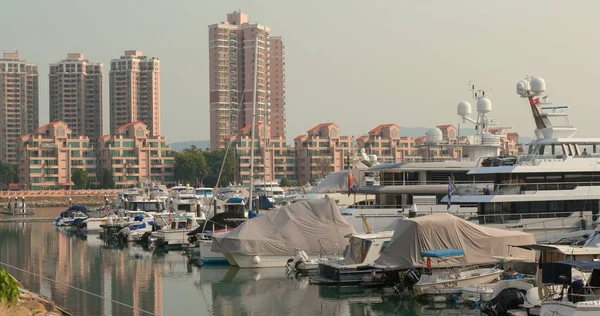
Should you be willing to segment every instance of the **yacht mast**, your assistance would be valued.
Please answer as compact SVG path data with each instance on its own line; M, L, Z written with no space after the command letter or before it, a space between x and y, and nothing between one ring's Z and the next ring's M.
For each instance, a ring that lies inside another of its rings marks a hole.
M251 138L251 148L250 171L250 181L249 204L249 211L253 211L253 201L254 179L254 149L255 129L256 109L257 91L257 87L258 55L258 44L259 32L257 31L255 39L254 70L253 89L252 112Z

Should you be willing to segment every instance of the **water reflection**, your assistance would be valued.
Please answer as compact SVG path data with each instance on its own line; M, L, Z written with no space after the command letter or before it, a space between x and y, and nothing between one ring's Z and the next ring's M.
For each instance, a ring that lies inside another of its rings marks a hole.
M55 229L51 223L37 223L33 224L12 223L0 225L0 260L57 281L131 305L134 309L107 301L41 278L8 269L30 289L49 297L75 315L147 315L139 309L149 311L157 315L389 315L480 315L473 310L443 305L431 307L422 306L416 302L402 300L391 291L350 287L321 287L309 284L308 279L286 279L283 269L242 269L231 267L202 268L192 264L178 251L153 251L130 245L113 246L107 245L96 235L83 236L72 231Z

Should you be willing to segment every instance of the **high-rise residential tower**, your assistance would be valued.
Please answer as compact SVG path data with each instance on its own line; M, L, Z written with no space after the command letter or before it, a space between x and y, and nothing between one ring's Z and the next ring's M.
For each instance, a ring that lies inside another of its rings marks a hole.
M21 135L32 133L39 127L39 99L38 66L19 59L19 52L5 52L0 60L0 161L3 163L18 164L18 146Z
M74 137L87 136L92 143L96 142L103 133L103 103L102 90L103 64L89 61L80 53L68 53L66 59L50 65L49 74L49 101L50 111L49 116L51 122L60 121L66 122Z
M110 77L110 132L113 133L120 127L132 122L142 122L146 125L152 136L160 136L160 62L158 58L143 56L142 51L132 50L128 50L118 59L113 59L111 63L109 77Z
M234 12L227 15L227 21L208 26L209 30L209 62L210 142L211 149L224 148L233 134L237 134L241 128L252 124L253 97L256 93L256 114L255 121L269 121L270 93L269 67L270 57L269 48L271 40L269 27L254 23L250 23L247 15L241 12ZM254 86L254 70L257 61L257 77L256 92ZM280 45L281 56L283 56L283 45ZM275 39L279 43L283 43L280 38ZM254 55L258 45L258 55ZM279 135L280 131L276 129L275 134ZM278 114L283 120L283 114ZM281 69L283 74L283 61Z
M281 137L285 138L285 75L284 42L282 37L271 37L269 40L270 44L269 57L269 64L270 70L268 75L270 91L269 97L270 105L270 112L269 123L271 130L271 135L274 137Z

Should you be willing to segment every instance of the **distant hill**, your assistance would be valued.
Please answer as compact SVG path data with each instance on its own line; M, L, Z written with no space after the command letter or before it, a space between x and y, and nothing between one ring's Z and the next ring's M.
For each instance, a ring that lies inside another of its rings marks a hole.
M208 140L201 140L199 141L192 141L176 142L171 144L171 146L172 150L177 151L183 151L183 150L191 147L193 145L197 147L195 148L201 149L205 149L209 147L210 147L210 141Z

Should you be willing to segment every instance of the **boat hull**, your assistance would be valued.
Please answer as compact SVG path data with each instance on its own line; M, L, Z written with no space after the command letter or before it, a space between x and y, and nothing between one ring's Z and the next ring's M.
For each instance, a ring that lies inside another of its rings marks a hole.
M495 271L464 278L448 279L442 280L432 283L415 284L413 287L413 293L415 296L428 295L434 295L440 293L445 293L449 291L449 289L460 289L464 287L470 287L489 283L499 278L503 270L496 269Z
M204 264L220 264L229 263L227 259L224 254L212 251L211 249L212 245L212 241L208 240L199 240L200 257L200 261Z
M543 302L541 306L540 312L540 316L566 315L571 316L585 316L600 315L600 300L595 300L593 301L586 301L577 303L563 302Z
M380 276L383 274L383 270L379 268L374 268L367 265L352 267L344 267L340 265L329 263L319 263L318 271L318 275L309 277L311 282L317 284L333 284L356 285L364 282L365 277Z
M192 230L166 230L162 231L159 231L152 233L155 240L155 245L167 248L180 248L185 243L187 243L189 237L187 234Z
M492 299L494 292L494 288L490 286L484 286L471 286L462 288L462 295L465 300L470 301L476 302L481 300L482 301L489 301Z
M291 255L275 256L256 256L240 254L234 253L236 254L225 254L225 256L230 265L234 266L238 266L241 268L258 268L281 267L286 267L287 261L290 259ZM316 255L311 258L309 255L309 259L315 259Z

